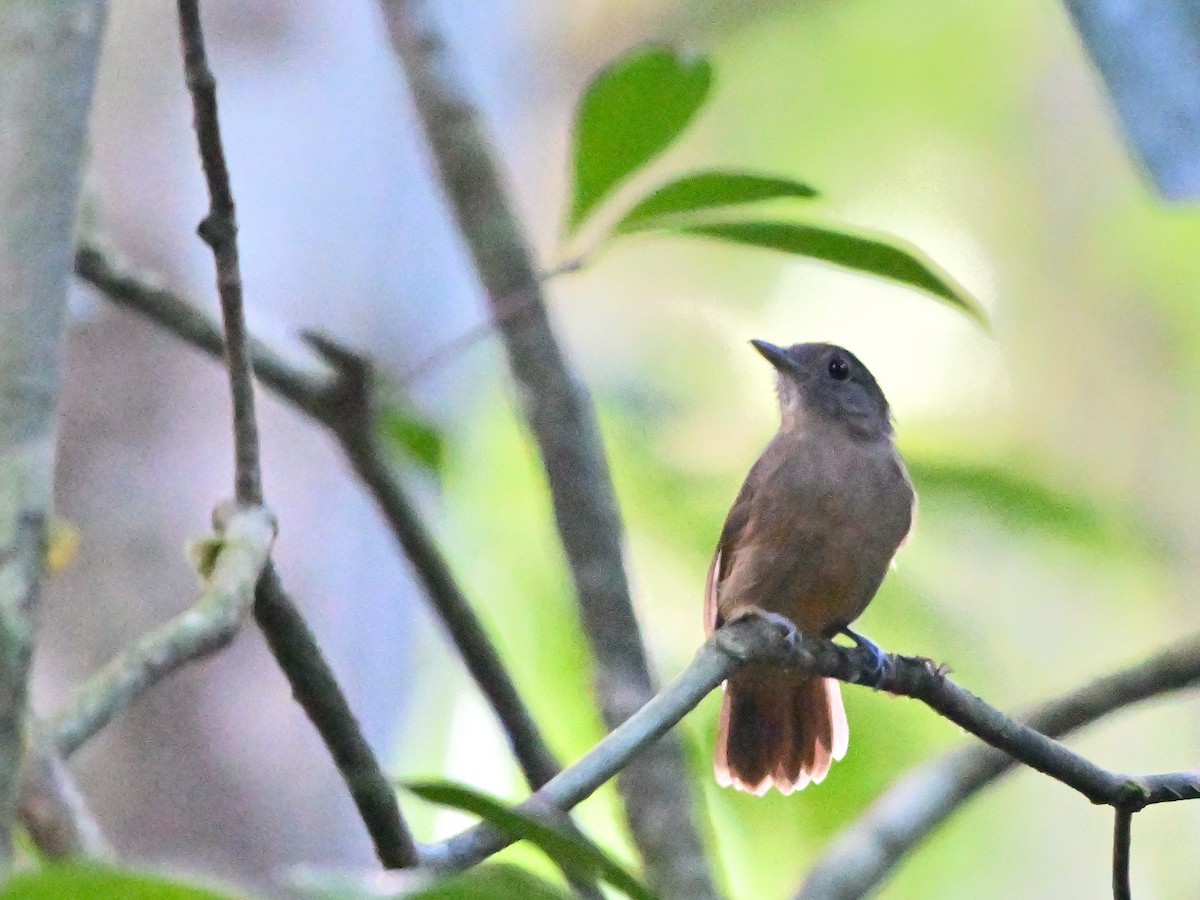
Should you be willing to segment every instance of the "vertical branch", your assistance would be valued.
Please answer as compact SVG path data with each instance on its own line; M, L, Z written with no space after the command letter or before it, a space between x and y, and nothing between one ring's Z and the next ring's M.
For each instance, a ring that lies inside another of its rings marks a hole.
M1134 809L1120 806L1115 809L1114 823L1113 866L1112 883L1114 900L1131 900L1130 865L1131 825Z
M46 521L51 503L54 456L54 418L60 379L59 365L86 130L103 22L104 4L98 0L8 0L0 6L0 424L0 880L7 876L12 862L12 830L18 802L19 776L27 729L27 679L33 639L33 613L41 574Z
M348 787L381 861L388 868L412 867L419 861L419 851L400 811L394 790L366 741L346 699L306 623L285 590L269 561L257 586L253 613L298 701L317 729ZM193 101L195 129L210 198L210 211L198 228L198 234L212 248L224 325L224 342L232 395L235 450L235 499L240 506L256 506L264 503L249 343L245 324L237 239L236 211L219 126L214 78L208 65L197 0L177 0L186 82Z
M225 350L231 385L235 450L235 498L241 506L259 505L263 502L252 376L243 306L243 292L238 253L236 212L218 121L215 80L208 65L197 0L178 0L178 10L186 80L194 108L194 125L210 199L210 210L197 229L198 235L212 248L225 333Z
M602 712L610 729L620 724L651 698L655 689L632 605L623 560L621 523L591 401L585 386L566 361L548 319L531 255L479 118L458 75L445 39L424 0L382 0L391 38L407 77L446 192L501 330L526 419L539 448L550 488L559 533L570 566L586 632L596 658ZM633 837L643 855L652 888L664 895L702 898L716 895L692 817L693 800L680 744L670 735L632 763L619 780Z

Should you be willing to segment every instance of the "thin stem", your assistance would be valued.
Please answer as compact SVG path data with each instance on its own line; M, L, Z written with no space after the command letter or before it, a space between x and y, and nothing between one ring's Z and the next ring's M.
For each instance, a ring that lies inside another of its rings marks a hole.
M517 690L494 645L462 592L424 525L396 480L391 468L373 435L365 433L341 442L355 471L379 503L392 530L424 585L430 601L434 606L469 672L500 720L518 763L530 787L537 789L556 775L562 768L549 749L541 732Z
M381 862L389 868L411 867L418 862L417 848L400 812L395 793L363 735L350 708L307 625L285 592L272 564L268 564L258 584L253 612L297 699L326 743L371 835ZM207 62L197 0L177 0L186 79L193 102L195 131L210 198L210 211L198 228L198 234L212 248L224 326L224 346L232 394L235 452L235 498L240 505L261 505L263 494L250 347L245 323L242 284L238 256L236 211L220 132L214 79Z
M1112 883L1114 900L1131 900L1130 866L1131 826L1134 809L1119 807L1115 809L1114 820L1113 863Z
M39 850L52 860L113 860L115 854L62 761L45 738L33 737L30 742L21 771L20 819L22 824Z
M115 250L96 241L84 239L75 253L75 274L101 292L115 304L153 322L185 343L219 360L223 358L225 344L220 325L204 310L163 286L154 275L137 270L119 257ZM308 371L286 360L284 356L251 336L248 343L254 373L265 386L308 415L322 421L329 406L328 399L334 388L334 376L328 372Z
M258 584L253 612L274 656L289 682L295 699L305 711L323 740L347 786L372 839L378 857L386 868L409 868L419 863L419 852L399 809L393 785L370 748L347 701L305 621L284 589L272 564L268 563Z
M210 210L196 231L213 251L221 309L224 322L226 355L232 396L235 451L235 496L239 504L246 506L262 505L263 496L258 432L254 403L253 383L244 315L243 290L238 253L236 212L217 114L216 83L207 61L198 0L177 0L186 80L193 101L195 131L210 198Z

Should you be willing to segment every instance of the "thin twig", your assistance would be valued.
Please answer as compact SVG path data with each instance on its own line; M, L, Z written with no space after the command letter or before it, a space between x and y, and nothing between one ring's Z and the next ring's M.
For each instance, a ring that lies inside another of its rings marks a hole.
M108 843L82 795L71 779L64 764L48 741L39 736L30 740L21 772L20 820L31 839L41 852L53 860L113 860L116 854Z
M618 726L654 696L654 683L633 608L624 566L622 528L592 402L582 381L568 364L548 319L537 272L522 227L508 199L500 168L480 119L457 72L457 62L427 0L381 0L394 48L406 75L443 185L501 331L524 415L539 448L550 489L558 530L572 575L585 630L597 662L597 690L604 719L610 728ZM696 900L716 896L705 852L695 826L690 780L679 742L673 738L662 741L623 772L619 784L632 837L643 857L650 887L661 895ZM537 298L520 315L502 316L513 297Z
M54 718L48 729L59 754L68 757L146 691L187 664L225 647L235 637L253 605L255 587L267 562L275 534L274 518L262 507L235 511L214 540L215 559L210 572L201 574L206 583L197 603L190 609L147 634L108 663L76 693L71 704Z
M397 379L398 383L407 386L419 380L449 360L460 358L464 352L480 341L497 334L499 327L509 320L544 300L539 293L521 290L514 296L501 298L499 302L492 304L492 314L439 346L404 371ZM576 272L583 264L582 260L570 260L539 275L539 282L543 284L560 275Z
M375 376L368 361L323 337L309 336L309 341L330 365L327 371L310 373L292 364L260 342L250 340L253 368L269 389L331 431L379 505L398 542L412 562L421 585L474 679L493 709L532 788L539 787L560 769L486 632L405 491L394 468L374 438L379 431ZM76 256L76 273L124 308L128 308L217 359L224 346L219 328L210 316L117 259L114 252L96 243L83 243Z
M153 274L138 270L120 257L116 250L97 241L84 239L75 253L75 273L80 279L96 288L115 304L157 324L169 333L218 360L224 356L224 340L220 326L208 313L168 289ZM251 336L249 346L254 374L271 390L305 413L322 421L329 406L329 399L335 388L333 373L306 370L287 361L282 355Z
M1126 807L1117 807L1114 816L1113 865L1112 883L1114 900L1132 900L1130 877L1131 824L1134 810Z
M972 746L943 756L910 772L874 801L869 808L836 839L809 872L797 896L798 900L846 900L861 897L883 882L895 867L955 811L1018 764L1013 758L988 746ZM1200 684L1200 636L1192 636L1133 666L1099 679L1020 718L1032 728L1052 738L1061 738L1115 711L1150 698Z
M1105 770L1043 734L1011 718L952 682L940 667L923 658L889 655L882 671L872 672L869 663L855 650L801 637L791 643L773 623L748 617L723 628L703 645L692 663L649 704L519 807L533 811L550 804L566 811L593 792L638 753L673 726L710 691L741 666L753 663L770 663L918 699L975 736L1025 764L1078 791L1094 803L1135 810L1148 804L1200 798L1200 773L1174 773L1136 778ZM474 865L513 841L484 823L423 851L428 865L454 871Z
M194 125L210 199L210 209L196 231L213 251L218 290L224 323L226 359L229 371L233 410L233 426L235 449L235 496L238 503L247 506L262 505L263 497L259 445L252 378L244 314L243 291L238 252L236 212L217 114L216 84L207 60L197 0L177 0L186 81L194 107Z
M295 699L304 710L322 738L347 786L373 841L376 853L386 868L410 868L419 862L418 848L399 810L394 787L369 746L347 701L305 621L285 591L272 564L268 563L258 585L253 613L276 660L289 682Z

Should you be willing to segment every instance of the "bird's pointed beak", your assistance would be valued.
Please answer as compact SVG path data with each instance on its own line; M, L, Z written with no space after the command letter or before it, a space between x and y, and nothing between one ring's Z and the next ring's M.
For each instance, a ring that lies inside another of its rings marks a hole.
M758 352L778 370L782 372L794 371L795 365L784 349L765 341L759 340L751 340L750 342Z

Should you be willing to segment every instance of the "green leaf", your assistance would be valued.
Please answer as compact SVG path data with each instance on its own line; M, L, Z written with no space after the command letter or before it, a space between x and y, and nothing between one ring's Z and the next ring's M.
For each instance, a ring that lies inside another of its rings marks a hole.
M688 125L707 99L712 81L711 65L706 58L686 59L666 48L643 48L627 54L600 71L589 84L579 105L574 128L574 189L568 231L574 231L594 208L621 182L668 147Z
M706 171L687 175L660 187L625 214L614 230L619 233L631 233L664 224L656 221L667 216L708 211L717 208L781 198L814 198L819 193L809 185L789 179L742 172Z
M986 327L986 316L976 299L928 260L917 250L894 239L853 233L825 227L790 222L744 221L690 226L663 229L672 233L710 238L794 254L824 261L920 289L956 306Z
M0 892L2 900L233 900L235 895L216 892L153 875L90 865L49 866L14 876Z
M388 446L401 456L436 474L442 470L444 464L445 448L443 435L435 426L409 409L387 404L381 411L379 424L380 435Z
M429 887L404 895L409 900L505 900L570 900L571 895L525 869L510 864L490 864L476 867L468 872L438 881Z
M581 836L557 830L530 816L512 809L497 799L462 785L441 781L414 781L403 784L406 788L427 801L470 812L518 839L529 840L572 876L588 879L600 878L637 900L655 900L649 890L612 860L598 847Z
M996 521L1009 528L1023 530L1035 528L1087 542L1106 543L1114 537L1115 526L1098 507L1083 498L1069 494L1046 484L1035 477L994 464L913 458L907 457L907 466L919 493L955 496L983 507Z

